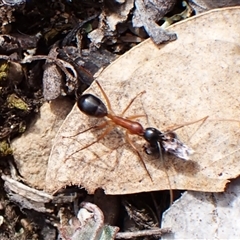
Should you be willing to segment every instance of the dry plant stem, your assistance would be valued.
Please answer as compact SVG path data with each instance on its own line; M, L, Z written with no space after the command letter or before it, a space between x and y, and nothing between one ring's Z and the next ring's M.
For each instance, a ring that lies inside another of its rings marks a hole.
M148 230L147 230L132 232L121 232L117 233L116 237L114 238L119 239L132 239L136 237L140 237L153 236L157 236L159 237L163 235L164 234L171 233L171 229L169 228L162 229L158 228L160 229Z

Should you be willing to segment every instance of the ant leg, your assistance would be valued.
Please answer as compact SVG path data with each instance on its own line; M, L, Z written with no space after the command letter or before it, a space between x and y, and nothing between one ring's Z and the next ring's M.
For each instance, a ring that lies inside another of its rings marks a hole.
M94 141L89 144L88 144L85 146L79 149L67 157L64 161L65 162L72 156L77 153L80 152L80 151L85 149L91 146L99 141L113 129L114 125L111 125L107 128L106 128L104 132Z
M141 91L143 92L138 93L129 103L127 106L120 115L120 116L124 116L125 113L136 99L137 98L141 95L147 92L145 91Z
M172 125L174 126L168 127L168 129L164 132L168 132L172 131L171 132L183 127L186 126L202 121L202 122L198 128L199 129L205 122L209 116L207 116L198 120L182 124L176 125Z
M99 129L103 128L110 123L108 122L110 121L106 121L101 124L96 126L93 126L89 128L77 133L77 134L70 136L63 136L64 138L68 138L75 137L80 134L84 133L92 129Z
M146 117L146 115L135 115L131 116L125 118L131 120L134 119L144 117Z
M105 92L98 81L96 79L95 81L96 83L100 89L106 101L108 108L108 109L111 113L115 113L114 112L112 109L109 99L106 94Z
M208 121L227 121L240 123L240 120L236 119L225 119L219 118L221 119L211 119Z
M111 106L109 98L108 99L107 95L103 89L100 84L96 79L95 81L96 83L100 89L106 101L108 108L111 113L115 113L114 112ZM128 109L135 100L135 99L147 91L142 91L133 98L124 110L120 115L121 116L123 116Z
M143 160L141 155L134 144L132 142L129 136L128 132L126 132L125 136L127 141L135 151L137 154L142 163L143 166L148 175L151 180L152 181L153 181L151 176L148 170L147 169L146 165L145 164L144 160Z

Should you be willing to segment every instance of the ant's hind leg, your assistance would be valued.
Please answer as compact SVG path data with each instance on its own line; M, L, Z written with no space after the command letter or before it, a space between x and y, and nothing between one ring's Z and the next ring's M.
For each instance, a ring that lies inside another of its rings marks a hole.
M127 117L125 118L131 120L138 118L146 117L147 116L142 114L140 115L135 115Z
M92 129L101 129L108 125L110 121L106 121L102 123L102 124L94 126L91 127L82 131L70 136L62 136L65 138L70 138L75 137L80 134L84 133Z
M66 160L68 159L75 154L81 151L82 150L83 150L93 145L99 141L103 138L113 129L114 125L111 125L107 128L106 128L104 132L94 141L89 144L88 144L74 152L65 159L64 162L68 161Z
M106 136L113 128L115 126L111 125L109 127L105 129L105 131L101 134L100 135L97 139L89 144L78 150L79 151L80 151L89 147L96 143Z

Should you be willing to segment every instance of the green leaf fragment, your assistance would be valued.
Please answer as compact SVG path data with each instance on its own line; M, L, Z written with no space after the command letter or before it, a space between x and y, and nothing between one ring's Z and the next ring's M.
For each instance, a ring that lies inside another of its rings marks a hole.
M0 141L0 157L9 156L7 155L12 155L13 152L11 148L10 147L9 143L5 140L1 140L3 141Z
M7 103L9 108L16 108L20 110L27 111L29 110L27 103L25 102L15 94L10 94L12 95L9 95L7 99Z

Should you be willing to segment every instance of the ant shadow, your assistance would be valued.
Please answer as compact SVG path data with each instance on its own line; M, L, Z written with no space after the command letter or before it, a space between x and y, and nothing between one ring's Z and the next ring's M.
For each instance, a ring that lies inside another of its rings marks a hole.
M200 166L197 161L191 160L184 160L179 158L175 156L170 153L164 152L162 152L162 160L160 154L157 153L153 155L148 155L147 154L150 165L152 163L153 165L162 168L160 169L164 168L166 172L173 171L173 169L176 173L191 177L192 176L196 175L201 169L200 170Z

